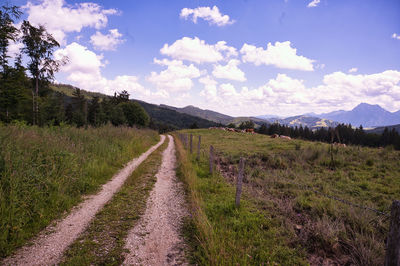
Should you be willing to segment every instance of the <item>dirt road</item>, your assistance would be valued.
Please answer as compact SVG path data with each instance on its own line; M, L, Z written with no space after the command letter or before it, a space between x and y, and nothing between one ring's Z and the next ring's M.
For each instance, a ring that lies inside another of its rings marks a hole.
M146 212L135 227L129 232L125 246L129 251L124 262L125 265L181 265L186 264L184 254L184 245L183 240L179 234L182 218L188 213L184 203L185 202L182 184L176 180L175 167L176 163L175 146L173 138L169 136L169 144L167 148L163 153L162 165L156 176L157 180L150 194L147 204Z
M125 181L138 166L154 151L164 142L166 136L161 136L160 142L153 146L139 157L134 159L130 162L107 183L103 185L102 189L98 194L91 196L71 211L71 212L66 218L47 228L36 238L33 241L33 245L25 246L18 250L15 255L5 259L0 262L1 265L52 265L57 263L66 249L85 229L89 223L94 217L97 212L111 199L114 193L118 191Z

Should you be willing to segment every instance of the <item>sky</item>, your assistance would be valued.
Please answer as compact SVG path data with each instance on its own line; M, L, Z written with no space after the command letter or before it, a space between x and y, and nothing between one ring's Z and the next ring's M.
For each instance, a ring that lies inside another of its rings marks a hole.
M100 92L110 95L127 89L131 98L157 104L165 104L180 107L192 105L234 116L276 115L289 116L313 112L320 113L342 109L349 110L362 102L377 104L392 112L400 109L400 0L243 0L221 1L195 0L131 0L83 1L61 0L8 0L8 4L19 5L24 13L22 19L27 19L34 25L44 25L61 45L54 53L56 59L69 58L68 62L56 75L56 82L70 84L85 90ZM15 53L22 45L15 42L10 48L10 54Z

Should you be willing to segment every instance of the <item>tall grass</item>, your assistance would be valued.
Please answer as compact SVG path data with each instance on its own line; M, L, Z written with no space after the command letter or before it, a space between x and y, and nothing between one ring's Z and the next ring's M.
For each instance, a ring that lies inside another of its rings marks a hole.
M122 127L118 128L107 126L100 128L81 129L70 127L53 127L49 128L29 127L21 125L0 126L0 257L4 257L10 254L16 247L20 246L46 226L53 220L62 216L75 205L82 200L82 195L93 193L104 183L112 177L115 172L127 162L145 151L148 147L157 142L159 138L156 132L148 130L140 130Z
M178 175L186 185L188 200L191 205L192 220L186 222L184 233L191 249L190 256L191 263L198 265L305 265L301 249L297 250L287 245L288 241L284 237L277 220L264 216L262 212L256 209L256 205L242 197L240 208L236 208L234 203L235 193L235 188L227 182L219 173L209 174L208 169L208 156L203 154L198 162L195 155L190 155L183 147L181 142L176 138L178 156L179 160Z
M228 182L233 183L240 157L246 157L244 193L266 217L272 217L280 224L274 228L285 238L287 246L306 251L305 258L312 264L332 263L330 264L382 265L384 260L385 241L388 231L388 217L348 205L321 195L321 193L384 212L390 212L390 206L393 200L400 199L400 152L388 147L384 149L365 148L356 146L336 147L331 150L328 144L310 141L273 139L268 136L224 132L220 130L192 130L184 132L202 136L202 150L207 151L212 144L218 153L219 168ZM309 189L304 188L311 188L319 193L315 193Z

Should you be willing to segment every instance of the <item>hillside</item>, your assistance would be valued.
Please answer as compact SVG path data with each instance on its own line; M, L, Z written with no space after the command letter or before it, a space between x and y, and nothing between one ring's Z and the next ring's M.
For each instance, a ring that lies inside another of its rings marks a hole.
M393 128L394 129L399 133L400 133L400 124L397 125L394 125L382 127L378 127L373 129L366 130L366 132L371 133L382 134L384 132L385 128L388 128L390 132Z
M191 115L175 111L170 108L164 108L160 106L153 104L147 103L143 101L137 100L132 100L137 102L144 108L151 118L154 125L163 130L172 130L176 129L189 128L194 125L200 128L205 128L215 126L217 126L217 123ZM55 91L59 92L66 96L66 102L70 102L73 92L77 88L70 85L60 84L55 84L50 87ZM88 99L93 99L93 97L98 97L101 99L108 97L107 95L100 93L81 90L81 93Z
M300 126L304 127L308 126L306 127L313 129L331 127L335 127L340 123L327 119L309 116L302 115L300 116L295 116L282 119L269 119L270 122L274 123L278 123L284 125L295 127L295 126L300 127Z
M230 123L234 118L230 116L213 111L205 109L201 109L191 105L181 108L165 105L160 105L160 107L166 108L177 111L177 112L182 113L188 114L194 116L202 118L207 120L212 121L217 123L226 124Z
M209 110L204 110L197 107L191 105L181 108L174 107L166 105L159 105L161 106L178 112L187 114L195 116L222 124L227 125L232 123L238 126L243 122L251 120L255 123L257 127L263 124L268 124L269 122L267 120L256 117L233 117L213 111Z

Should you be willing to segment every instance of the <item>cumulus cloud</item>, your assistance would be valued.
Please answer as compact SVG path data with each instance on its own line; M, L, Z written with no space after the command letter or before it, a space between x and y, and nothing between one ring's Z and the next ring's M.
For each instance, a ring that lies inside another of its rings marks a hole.
M38 5L30 1L22 8L27 9L28 19L33 25L44 25L48 31L62 45L66 45L66 33L73 32L80 32L85 27L92 27L98 29L105 27L108 22L108 15L112 15L117 13L117 10L113 9L103 9L100 5L93 3L83 3L72 5L67 5L64 0L43 0Z
M358 71L358 68L352 67L354 68L349 69L348 73L349 71L349 73L353 73Z
M153 71L147 78L148 81L152 83L160 90L164 90L172 92L184 92L188 91L193 87L193 83L192 79L200 77L201 73L199 69L192 64L186 66L181 60L170 60L164 59L162 60L154 59L154 63L168 67L159 73Z
M200 96L204 96L209 102L215 102L218 100L217 91L217 84L218 84L212 77L208 76L204 76L199 79L199 82L203 84L204 85L204 89L200 92Z
M397 111L400 107L400 71L388 70L380 73L365 75L360 75L348 74L341 72L335 72L324 76L322 84L314 87L309 87L305 86L304 81L290 77L285 74L279 74L274 78L269 80L265 84L254 89L250 89L246 87L238 88L229 83L218 85L204 78L204 82L205 86L201 93L208 101L220 111L233 115L244 115L242 114L255 115L265 113L272 113L282 115L296 115L309 112L327 112L339 109L351 109L361 102L365 102L373 104L379 104L383 107L391 111Z
M184 37L181 39L177 40L171 45L166 44L160 49L161 54L169 56L174 59L191 61L199 64L202 63L214 63L233 56L237 56L236 48L226 45L226 41L220 41L212 45L207 43L203 40L201 40L197 37L192 38L188 37Z
M219 10L217 6L213 6L212 8L208 7L198 7L194 9L187 8L183 8L181 11L180 16L182 18L187 19L191 17L193 22L196 23L198 18L201 18L209 22L210 25L215 24L213 25L222 26L232 24L236 21L229 19L231 18L227 15L222 15Z
M225 65L214 65L214 68L212 73L214 77L223 79L227 79L239 81L246 81L245 73L240 69L239 70L238 66L240 63L240 61L236 59L232 59Z
M275 44L268 43L267 48L265 49L251 45L245 43L242 47L240 51L242 58L243 62L248 62L253 63L258 66L262 64L267 65L272 65L279 68L288 69L293 69L307 71L314 71L313 63L316 61L303 56L297 55L297 49L291 47L291 41L287 41L285 42L275 42Z
M140 84L138 77L129 75L122 75L118 76L113 79L107 79L102 76L101 70L105 65L102 55L98 55L86 47L74 42L62 49L58 49L54 54L55 59L59 60L65 56L69 57L69 62L65 65L61 67L61 72L68 74L67 78L72 84L84 90L100 92L110 95L118 91L127 90L134 98L143 98L150 97L152 93Z
M111 29L108 34L105 35L98 31L93 35L91 36L90 41L96 50L105 51L114 51L118 45L123 43L125 41L121 38L122 34L118 32L118 29Z
M307 6L307 7L311 8L309 7L314 7L318 6L318 5L320 2L320 0L314 0L310 2Z
M393 33L391 37L394 39L400 40L400 35L396 33Z

